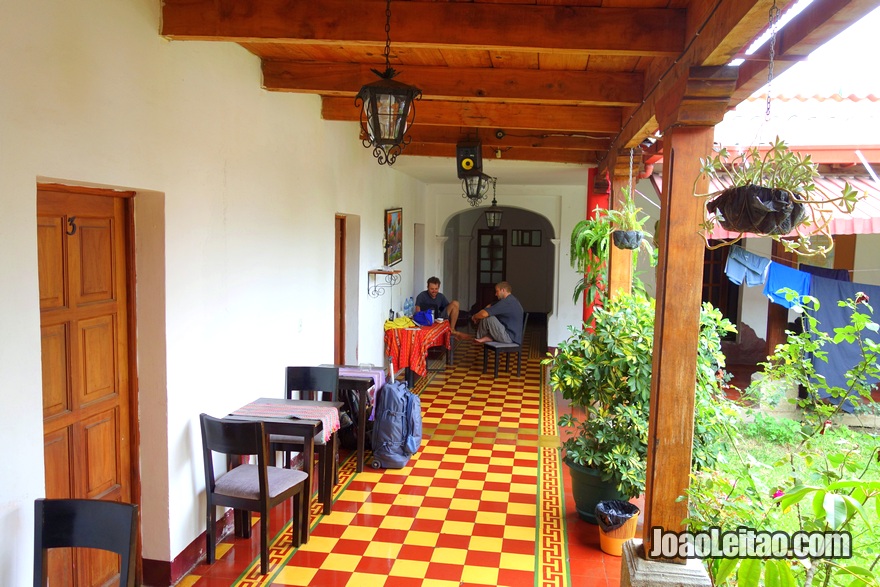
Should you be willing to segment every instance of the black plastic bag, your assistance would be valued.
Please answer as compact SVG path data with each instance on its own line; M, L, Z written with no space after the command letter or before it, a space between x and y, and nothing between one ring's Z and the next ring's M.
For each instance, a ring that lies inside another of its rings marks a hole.
M616 230L612 232L612 238L615 246L621 249L633 250L638 248L644 237L643 233L640 231L626 231Z
M707 210L711 213L715 213L721 226L728 231L772 235L784 235L789 233L806 219L807 213L803 204L797 196L785 190L767 188L754 185L730 187L707 204Z
M639 508L630 502L619 500L600 501L596 506L595 513L599 526L605 533L618 528L634 516L637 516L640 512Z

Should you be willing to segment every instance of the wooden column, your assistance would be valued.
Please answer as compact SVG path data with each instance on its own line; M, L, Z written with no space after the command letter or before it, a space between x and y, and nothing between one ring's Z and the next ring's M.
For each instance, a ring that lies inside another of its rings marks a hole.
M736 84L736 70L728 67L692 67L686 79L679 80L677 91L666 92L657 103L657 120L663 133L664 177L658 240L657 297L653 355L645 504L644 541L646 555L652 551L652 528L659 527L669 531L684 531L682 521L688 514L687 500L678 501L688 487L690 478L694 420L695 391L704 250L705 244L698 232L704 216L704 201L694 196L694 189L706 194L707 180L694 181L699 177L700 159L712 152L715 124L721 120Z
M633 255L632 251L620 249L610 244L609 249L609 296L613 298L619 295L631 293L633 276ZM612 182L612 188L613 200L612 209L620 209L623 198L623 190L628 184L629 178L615 175Z
M688 514L687 501L677 501L689 485L693 435L696 373L704 248L704 242L696 231L702 220L704 201L693 196L693 179L699 174L699 158L712 150L714 127L683 127L670 130L664 136L664 181L661 202L659 257L657 272L657 294L648 447L644 536L646 553L651 552L651 528L659 526L670 531L683 531L682 521Z

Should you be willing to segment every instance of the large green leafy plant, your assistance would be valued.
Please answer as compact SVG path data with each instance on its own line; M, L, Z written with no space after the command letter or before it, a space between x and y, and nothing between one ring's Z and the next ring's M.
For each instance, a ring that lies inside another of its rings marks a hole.
M603 480L615 485L620 493L632 497L640 495L645 486L649 405L653 349L654 301L637 289L633 294L621 294L595 310L593 329L571 328L571 336L557 347L555 354L544 360L550 367L550 385L575 407L583 410L583 417L567 414L560 418L559 424L563 429L563 447L566 460L597 470ZM732 405L722 397L717 372L725 366L720 344L721 334L733 330L733 326L710 306L704 305L701 313L696 392L697 396L694 443L694 461L700 467L714 463L719 448L729 436L725 429L734 412Z
M802 386L808 398L797 400L803 419L798 438L773 462L761 462L750 454L732 450L729 456L695 474L687 493L692 513L687 522L693 531L719 528L723 531L736 531L742 527L769 532L844 532L850 535L853 558L818 556L780 558L708 558L704 560L714 585L737 585L741 587L788 585L880 586L880 530L877 525L880 512L880 442L855 439L841 434L830 444L825 436L841 406L821 402L820 394L841 400L845 397L867 398L880 375L880 338L867 297L862 294L838 304L850 310L850 322L826 332L813 316L819 302L808 296L803 303L807 324L803 333L789 333L786 343L779 345L765 364L761 383L751 386L746 394L761 397L761 389L774 382ZM847 371L845 387L832 386L814 371L811 355L824 360L828 347L845 341L857 344L862 356L856 365ZM768 484L772 472L780 479Z

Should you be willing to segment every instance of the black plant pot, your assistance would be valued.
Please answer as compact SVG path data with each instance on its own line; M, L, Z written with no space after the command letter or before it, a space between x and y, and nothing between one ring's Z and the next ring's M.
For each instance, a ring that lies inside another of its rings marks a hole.
M806 219L807 213L800 197L785 190L769 188L753 185L728 188L707 204L707 211L716 214L719 224L727 231L769 235L784 235L789 233Z
M621 249L633 250L638 248L644 236L641 231L628 231L614 230L612 234L613 241L615 246Z
M602 481L600 471L580 465L568 460L562 460L569 468L572 484L572 491L579 518L593 524L598 524L595 512L595 508L599 502L607 500L627 500L628 497L620 493L612 482Z

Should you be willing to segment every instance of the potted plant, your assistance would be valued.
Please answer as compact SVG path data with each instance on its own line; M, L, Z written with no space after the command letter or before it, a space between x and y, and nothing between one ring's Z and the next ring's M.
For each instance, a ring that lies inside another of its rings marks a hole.
M750 147L733 157L724 147L715 156L701 160L701 171L698 178L706 178L716 186L724 186L705 194L694 194L707 198L706 219L702 227L704 239L718 223L726 230L741 234L748 233L770 237L782 243L787 250L803 255L825 254L833 245L829 229L832 216L832 207L851 213L861 195L846 181L839 195L825 193L816 188L815 179L818 175L818 166L812 162L810 156L791 151L784 141L777 137L764 154L757 146ZM826 237L821 245L811 244L811 237L820 234ZM782 238L790 235L795 237L790 239Z
M619 248L633 250L642 246L648 253L653 248L645 238L644 225L649 216L638 216L642 209L636 206L631 193L630 186L622 187L623 200L620 208L607 211L613 229L612 236L614 244Z
M543 361L550 366L550 385L567 399L578 414L565 414L558 420L563 432L564 462L571 468L574 494L579 517L595 524L594 508L599 501L611 499L629 499L642 494L645 485L649 405L653 351L654 301L637 287L633 293L620 295L595 310L593 329L571 328L571 336L560 344L553 355ZM697 396L694 444L694 462L700 466L714 462L720 444L727 438L726 423L734 408L723 397L716 373L725 366L720 344L721 334L735 329L717 310L705 305L702 311L697 376ZM598 492L580 487L582 481L598 486Z
M614 228L608 211L596 207L592 218L582 220L576 224L572 232L570 242L570 258L572 267L585 276L575 287L573 301L576 302L582 293L586 292L586 298L591 301L601 297L605 290L606 280L606 266L609 255L609 241Z

